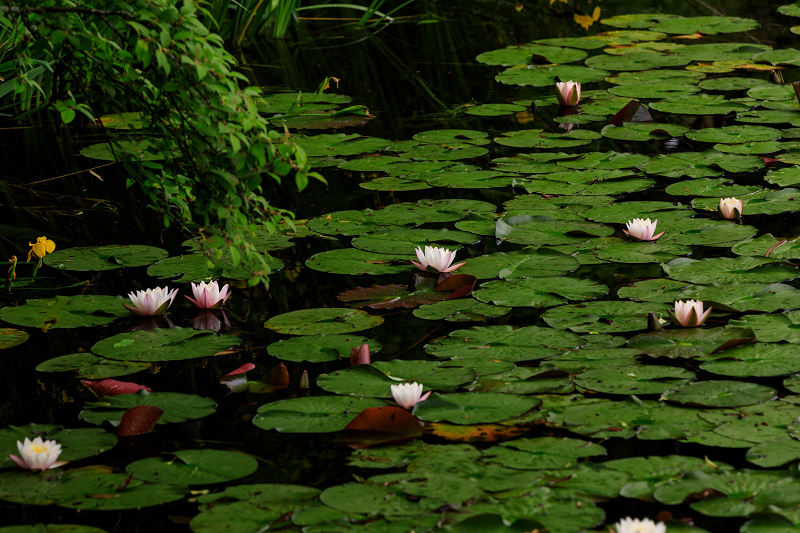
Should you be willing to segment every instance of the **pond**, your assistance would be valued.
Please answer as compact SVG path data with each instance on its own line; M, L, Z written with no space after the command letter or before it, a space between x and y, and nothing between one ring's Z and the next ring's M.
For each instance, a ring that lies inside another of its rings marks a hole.
M346 7L301 19L287 41L258 42L237 53L243 72L266 90L258 108L302 146L328 184L313 183L299 194L292 184L271 185L264 195L297 214L296 228L258 232L254 245L272 257L269 287L249 287L236 269L207 263L194 236L164 227L108 158L97 130L83 124L60 130L11 121L3 132L5 167L2 188L10 223L3 227L2 252L23 259L31 246L43 260L34 280L32 263L22 263L0 309L3 374L0 402L0 527L0 532L184 531L254 533L268 530L320 532L531 532L638 531L618 521L628 517L664 522L668 532L782 533L800 530L800 358L798 265L800 257L800 106L793 82L800 79L800 4L568 3L557 0L533 5L481 1L456 8L421 2L401 9L392 23L353 29ZM16 442L37 437L58 441L64 465L38 473L20 468L7 454L23 455ZM165 316L139 318L124 307L129 293L165 285L178 292ZM231 292L221 309L196 309L190 283L216 279ZM559 106L555 82L580 82L580 103ZM393 388L405 383L422 384L424 397L393 396ZM429 245L455 252L443 262L414 252ZM130 126L131 117L111 117L107 127ZM686 300L702 302L701 309L682 311ZM330 76L330 87L314 97L316 86Z

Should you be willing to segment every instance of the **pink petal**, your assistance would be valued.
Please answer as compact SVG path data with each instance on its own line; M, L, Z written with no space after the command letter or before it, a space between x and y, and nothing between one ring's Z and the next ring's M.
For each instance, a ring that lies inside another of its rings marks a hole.
M141 311L140 310L136 308L126 304L122 304L123 306L133 313L139 316L143 316Z
M24 460L12 454L9 454L9 458L13 461L19 466L24 469L28 469L30 468Z

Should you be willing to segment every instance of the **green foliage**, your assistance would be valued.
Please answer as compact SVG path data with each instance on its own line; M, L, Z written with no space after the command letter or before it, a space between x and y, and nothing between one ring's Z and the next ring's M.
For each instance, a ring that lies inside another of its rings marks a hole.
M199 18L205 14L192 0L94 0L92 9L77 1L46 0L31 8L19 1L0 11L0 26L17 36L13 50L14 93L48 95L47 105L59 113L64 124L72 123L80 112L91 120L106 114L140 111L150 152L164 156L163 163L126 151L113 131L105 130L108 145L130 174L126 186L140 185L152 208L160 214L166 227L176 224L185 228L199 228L207 255L252 269L251 284L263 283L270 270L267 257L256 252L249 242L258 223L273 233L281 221L291 222L292 214L273 205L262 195L265 177L279 182L292 175L299 190L305 189L310 178L324 179L310 170L305 152L282 133L270 130L268 122L259 114L254 99L260 95L259 89L239 85L247 78L234 70L235 58L224 49L222 37L209 31ZM53 87L45 92L36 77L51 67Z

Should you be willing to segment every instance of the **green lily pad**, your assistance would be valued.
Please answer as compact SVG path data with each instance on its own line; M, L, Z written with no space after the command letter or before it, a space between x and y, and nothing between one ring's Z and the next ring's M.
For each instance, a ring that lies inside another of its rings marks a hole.
M53 499L56 505L67 508L83 510L101 510L112 511L141 508L159 505L182 499L186 494L186 486L176 485L149 484L136 479L128 480L128 475L123 473L112 473L96 467L86 467L81 469L71 470L63 476L59 485L48 491L48 496ZM125 491L119 491L119 487L125 482Z
M584 62L589 67L614 71L637 71L646 70L654 68L671 67L683 65L689 62L689 60L678 55L664 54L650 50L639 50L621 55L598 55L591 57Z
M322 134L311 136L294 135L290 136L290 140L302 146L308 156L350 156L383 150L390 145L392 141L373 137L367 137L357 134Z
M153 161L164 160L167 156L161 148L161 146L157 146L147 139L142 140L120 141L115 141L113 152L108 143L101 143L88 146L81 150L79 154L89 158L104 161L116 161L121 159L126 156L132 157L140 161ZM180 153L175 149L172 156L176 156Z
M466 393L460 393L443 395L435 393L427 400L416 405L413 414L419 419L431 422L446 421L456 424L475 424L500 422L518 417L541 404L541 400L531 397L499 393L487 393L482 394Z
M376 340L354 335L320 334L322 335L309 335L280 340L268 346L268 353L274 357L283 360L299 362L306 361L318 363L350 358L350 350L364 344L370 344L370 352L375 353L381 349L381 345Z
M146 362L114 361L86 352L61 356L47 360L37 365L36 370L43 372L77 371L77 376L88 379L103 379L136 373L148 369L152 363Z
M321 389L338 394L365 397L392 398L391 386L404 382L415 382L424 385L425 390L453 391L461 385L472 382L475 378L475 372L467 368L455 367L443 367L439 361L412 361L394 360L376 362L369 365L356 365L334 373L320 375L317 382Z
M703 80L698 84L702 89L712 91L720 90L727 91L736 91L745 90L764 85L770 82L768 80L759 78L750 78L730 76L722 77Z
M621 263L650 263L655 262L659 263L669 261L679 256L691 254L692 250L689 246L667 243L663 243L658 242L627 242L599 247L596 252L596 256L600 259Z
M535 130L526 130L505 132L503 137L498 137L493 140L499 144L519 148L536 148L543 149L573 147L588 144L601 137L599 133L588 130L575 130L564 133L553 133L533 129Z
M173 282L182 283L209 281L221 277L225 277L233 279L246 279L250 277L250 273L243 268L229 265L220 260L217 264L212 263L207 257L200 253L193 253L185 255L170 257L159 261L149 266L147 270L148 275L164 279L170 279L175 278ZM265 261L271 271L280 270L283 266L283 262L276 258L269 256L264 256Z
M163 329L159 328L148 331L143 330L126 333L121 333L97 342L91 349L95 354L118 361L148 362L181 360L212 356L221 351L237 346L240 342L239 338L233 335L216 335L206 331L187 328L174 327L169 329Z
M752 282L769 283L782 281L796 277L797 273L797 266L772 260L768 258L761 258L740 256L736 258L726 258L722 257L699 260L684 258L678 258L662 266L667 274L674 279L694 283L731 283Z
M99 425L107 421L113 425L117 426L125 412L134 407L146 405L154 405L163 409L164 413L158 420L159 424L184 422L188 420L203 418L215 412L216 404L213 400L195 395L169 392L149 392L145 390L131 394L122 394L111 397L104 397L94 402L86 402L84 410L79 413L79 418L89 423Z
M527 107L515 104L500 103L498 104L485 104L469 107L465 112L470 115L481 116L505 116L520 112L526 111Z
M675 388L675 390L664 394L665 398L669 401L690 405L700 405L708 407L732 407L754 405L770 400L776 396L776 391L770 387L753 383L733 381L702 381Z
M418 318L428 320L445 320L451 322L482 321L503 316L509 312L512 308L495 305L489 305L473 299L459 299L437 302L432 304L419 307L413 311L413 315Z
M780 130L764 126L729 126L721 128L706 128L689 132L686 136L690 139L703 142L728 143L739 143L747 141L765 141L774 140L780 138L781 134Z
M512 307L546 307L565 303L569 300L583 300L602 297L608 292L608 286L586 279L566 277L544 277L542 278L522 278L494 281L482 284L480 289L473 292L473 296L480 301L491 302L496 305Z
M529 326L521 328L513 328L509 326L488 326L486 327L474 327L467 330L456 330L446 337L425 346L426 352L438 358L452 359L468 367L468 360L475 359L499 361L522 361L542 359L559 354L563 350L575 349L584 344L583 339L573 333L554 330L536 326Z
M257 470L258 466L257 460L251 456L239 452L209 449L199 449L197 450L182 450L171 453L171 457L160 456L139 460L129 464L126 468L126 472L134 478L153 483L164 483L172 485L202 485L226 482L241 478L251 474Z
M753 341L751 330L742 328L679 328L662 331L643 333L635 336L628 341L628 347L649 355L653 357L665 357L682 359L692 357L701 357L710 356L727 344L734 345Z
M264 430L275 429L280 432L293 433L329 433L343 430L348 423L366 408L379 407L387 405L381 400L371 398L359 399L349 396L319 396L282 400L266 404L260 407L253 421L256 426Z
M671 34L692 34L697 32L707 35L722 33L744 32L757 28L758 24L755 20L746 18L717 16L697 16L695 17L676 17L663 19L649 28L653 31Z
M765 343L753 343L725 350L710 356L714 358L699 366L703 370L720 375L736 377L761 377L785 375L800 372L800 363L796 357L796 347L787 344Z
M700 94L696 94L669 98L650 104L650 108L666 113L684 114L695 115L703 115L726 114L733 112L737 112L742 114L748 111L752 106L733 100L727 100L724 96L718 95Z
M121 317L130 316L130 312L121 305L128 301L118 296L92 295L76 295L67 297L59 295L53 298L41 299L30 299L23 305L14 307L8 306L0 309L0 319L15 325L39 328L71 328L97 326L108 324Z
M543 87L553 86L557 82L563 80L570 80L581 83L585 83L601 81L609 75L608 71L601 69L584 66L566 65L558 65L554 66L520 66L507 69L496 76L495 80L501 83L512 85Z
M513 46L497 50L482 53L476 57L476 61L489 65L508 66L530 63L532 56L540 56L550 63L559 64L577 61L584 59L587 55L586 51L571 48L551 46L540 44L525 44L517 46Z
M795 344L800 343L800 312L796 311L787 311L778 314L760 315L747 315L737 320L731 320L728 324L732 327L740 327L752 329L758 341L763 342L775 343L784 341Z
M679 196L712 197L738 197L761 190L760 186L737 185L726 178L699 178L675 183L668 186L665 190L668 194Z
M109 245L103 246L73 248L56 251L46 255L43 260L46 265L65 270L82 271L101 271L125 267L144 266L149 265L167 257L169 252L160 248L138 245Z
M404 255L397 255L381 254L350 248L345 248L318 253L306 260L306 265L310 268L323 272L351 275L367 274L378 275L400 273L414 268L410 261L413 257L413 248Z
M651 303L608 301L599 301L571 304L550 309L541 316L547 324L556 329L569 329L574 332L583 333L595 332L602 333L617 333L640 330L647 328L647 316L650 311L657 313L667 311L663 305Z
M488 279L498 277L502 279L555 276L567 273L578 268L579 264L575 258L547 248L536 248L531 247L511 252L500 252L471 258L464 267L459 268L459 273L475 276L479 279Z
M28 340L30 336L27 332L12 328L0 328L0 349L5 349L20 345Z
M648 394L660 394L672 388L683 386L695 377L694 372L679 368L660 366L642 366L598 369L585 372L573 378L576 384L584 389L611 394L635 395Z
M294 335L306 335L350 333L372 328L382 324L384 320L382 317L370 315L364 311L349 309L339 309L320 308L316 309L304 309L282 314L271 318L265 322L265 327L279 333Z

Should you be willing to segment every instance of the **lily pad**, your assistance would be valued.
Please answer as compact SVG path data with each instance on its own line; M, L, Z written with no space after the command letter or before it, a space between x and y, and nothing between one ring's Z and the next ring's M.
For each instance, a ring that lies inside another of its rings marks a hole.
M175 423L202 418L215 412L216 404L213 400L195 395L169 392L149 392L145 390L132 394L122 394L111 397L104 397L94 402L87 402L84 406L84 410L79 413L79 418L89 423L99 425L106 421L110 422L114 426L118 425L124 413L135 407L146 405L159 407L165 411L158 420L158 424Z
M258 467L257 459L243 453L222 450L204 449L196 450L182 450L171 453L171 457L160 456L136 461L126 466L126 472L137 479L153 483L166 483L172 485L202 485L226 482L246 476L255 472Z
M53 298L41 299L30 299L23 305L14 307L8 306L0 309L0 319L15 325L48 329L87 327L108 324L121 317L130 316L130 312L121 305L128 301L118 296L92 295L85 295L63 296L59 295Z
M148 362L181 360L212 356L221 351L237 346L240 342L239 338L233 335L216 335L212 333L186 328L175 327L168 329L154 329L150 331L136 331L128 333L121 333L97 342L91 349L96 354L117 361Z
M371 352L376 353L381 349L381 344L372 339L355 335L329 334L309 335L285 339L268 345L268 353L274 357L283 360L299 362L305 361L314 362L321 362L336 361L343 358L349 358L351 349L369 343Z
M149 265L167 257L168 251L156 247L139 245L109 245L105 246L86 247L58 250L46 255L43 260L46 265L65 270L80 271L101 271L125 267L144 266Z
M382 324L384 320L382 317L370 315L364 311L349 309L336 309L321 308L298 310L273 317L266 321L265 327L279 333L294 335L306 335L350 333L372 328Z
M758 404L773 399L776 395L776 391L768 386L753 383L733 381L700 381L677 388L673 391L664 394L665 398L669 401L690 405L700 405L708 407L734 407Z
M329 433L343 430L348 423L366 408L377 407L387 405L381 400L370 398L360 399L349 396L319 396L276 401L261 406L253 420L254 425L262 429L275 429L280 432L293 433Z

